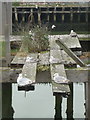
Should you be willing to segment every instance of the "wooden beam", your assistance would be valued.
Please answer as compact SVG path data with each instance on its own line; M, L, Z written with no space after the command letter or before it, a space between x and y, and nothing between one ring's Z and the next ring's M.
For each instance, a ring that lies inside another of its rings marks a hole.
M68 55L78 64L82 67L86 67L86 65L73 53L63 42L59 39L57 40L56 41L56 42Z
M17 66L21 66L19 65L23 66L25 62L26 58L26 56L21 56L20 53L19 51L14 58L11 63L11 67L15 66L13 67Z
M34 61L32 62L28 62L26 61L23 67L22 72L22 76L28 78L33 82L31 83L35 83L36 77L37 63L37 55L39 54L30 54L26 57L32 57Z
M88 82L88 77L90 70L90 68L82 67L78 68L70 69L65 69L67 77L71 82Z
M40 53L39 56L39 64L42 65L49 65L49 52L44 52L46 53Z
M52 56L54 60L53 59L51 64L57 63L61 63L65 61L62 59L61 50L50 50L50 60Z
M66 79L66 74L64 69L64 65L62 64L58 64L60 65L50 65L51 76L52 82L52 90L55 95L55 93L58 94L56 93L62 94L66 94L70 93L69 85L67 84L59 84L54 82L53 77L55 73L57 73L61 76L65 77Z

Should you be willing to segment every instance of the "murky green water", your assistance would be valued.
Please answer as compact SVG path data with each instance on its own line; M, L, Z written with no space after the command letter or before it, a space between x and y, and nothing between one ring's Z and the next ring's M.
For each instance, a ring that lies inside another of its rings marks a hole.
M67 108L67 98L62 98L62 103L60 107L60 102L61 98L58 98L61 96L57 96L57 101L56 99L52 92L52 88L51 84L36 84L35 86L35 90L33 91L28 91L25 95L25 91L18 91L17 84L12 84L12 95L11 92L11 85L7 84L3 85L2 93L3 93L2 105L3 113L3 117L7 116L7 114L11 116L14 118L55 118L63 116L61 117L63 118L67 118L66 110ZM73 118L85 118L84 113L85 113L85 109L84 104L85 103L84 96L84 84L78 84L74 83L73 88L73 107ZM11 110L12 112L11 105L14 111L13 117L12 115L10 112ZM71 105L71 101L70 100L69 105ZM72 111L72 108L70 108L71 109ZM6 112L8 111L9 113Z

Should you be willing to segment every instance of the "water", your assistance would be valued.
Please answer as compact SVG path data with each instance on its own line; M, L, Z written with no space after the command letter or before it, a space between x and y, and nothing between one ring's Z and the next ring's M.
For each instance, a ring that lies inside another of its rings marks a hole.
M36 84L38 85L35 85L35 91L30 91L26 93L26 98L25 96L25 92L18 92L17 89L17 85L13 85L13 92L12 90L13 96L13 101L12 103L16 112L15 111L14 117L17 118L53 118L54 116L54 98L52 94L52 90L50 85L41 84L43 85Z
M46 83L39 84L35 84L35 90L31 91L29 91L25 93L25 91L18 91L18 85L13 83L13 84L8 83L4 83L3 82L2 87L0 83L0 107L1 105L0 114L0 119L2 115L3 118L54 118L60 118L60 119L61 120L61 118L81 118L85 118L85 114L84 116L85 110L85 105L84 107L85 100L85 96L84 91L85 93L84 87L84 83L74 83L70 85L71 91L73 91L69 97L67 98L61 97L60 95L56 96L53 96L52 88L52 84L44 84ZM38 76L37 79L39 81L41 79L45 81L44 79L47 79L49 82L50 76L45 74L44 75ZM45 78L42 77L45 75Z
M12 102L12 106L14 110L13 118L54 118L55 116L56 111L55 106L56 105L55 100L55 96L53 96L52 89L52 88L51 84L37 84L35 85L35 89L34 91L30 91L26 93L26 98L25 95L25 91L18 91L17 86L17 84L12 84ZM73 96L73 117L76 118L85 118L84 114L85 110L84 103L85 103L84 96L84 84L78 84L74 83L73 88L74 93ZM67 98L62 98L62 110L61 112L62 118L67 118L66 110L67 108ZM5 107L5 99L7 104L7 101L9 106L10 104L10 99L7 100L5 94L4 101L4 106L2 107ZM61 109L60 106L56 106L58 109L59 110ZM11 97L8 93L7 92L8 97ZM6 85L4 87L8 85L6 83ZM3 91L6 91L7 87L6 89ZM9 107L8 105L7 107ZM4 112L6 112L5 110Z

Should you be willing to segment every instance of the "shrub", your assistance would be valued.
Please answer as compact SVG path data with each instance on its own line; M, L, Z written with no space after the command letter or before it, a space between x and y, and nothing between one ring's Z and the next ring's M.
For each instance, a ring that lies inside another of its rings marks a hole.
M49 50L48 49L49 44L48 39L48 35L49 33L46 26L41 26L41 27L37 25L38 26L34 26L33 28L25 30L24 32L23 30L22 44L22 50L24 51L33 52L37 52Z

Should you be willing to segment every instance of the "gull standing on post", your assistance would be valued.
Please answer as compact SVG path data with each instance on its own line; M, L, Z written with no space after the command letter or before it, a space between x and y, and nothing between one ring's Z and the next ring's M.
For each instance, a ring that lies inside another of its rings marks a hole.
M76 32L75 32L72 30L71 29L70 36L72 37L76 37L77 36Z
M54 25L52 25L52 29L53 29L57 26Z

